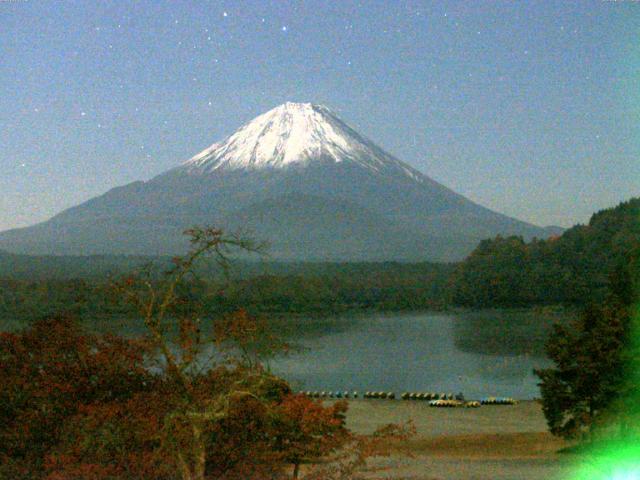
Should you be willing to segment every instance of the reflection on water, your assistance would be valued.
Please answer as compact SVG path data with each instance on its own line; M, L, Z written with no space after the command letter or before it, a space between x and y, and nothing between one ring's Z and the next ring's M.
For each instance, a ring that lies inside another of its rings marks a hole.
M554 308L540 308L515 311L490 310L469 312L455 316L454 325L454 337L456 347L467 352L509 356L522 355L544 356L544 345L547 337L554 323L565 321L572 315L565 310Z
M303 318L280 321L274 326L290 340L305 348L286 357L273 359L269 362L272 370L290 380L296 388L315 390L368 390L462 392L470 398L494 395L530 398L538 395L537 381L531 370L550 364L542 354L542 346L551 322L549 315L536 324L534 312L512 314L494 313L456 315L427 313L413 314L384 314L352 315L326 319Z

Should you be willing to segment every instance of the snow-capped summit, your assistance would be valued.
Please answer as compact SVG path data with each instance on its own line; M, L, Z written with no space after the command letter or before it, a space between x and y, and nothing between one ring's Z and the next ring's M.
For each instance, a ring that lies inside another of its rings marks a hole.
M325 106L315 104L287 102L255 118L221 142L212 145L183 164L182 168L191 173L211 173L217 170L262 169L281 169L296 165L306 165L313 161L336 162L354 162L367 169L379 172L391 169L417 179L423 175L386 153L369 140L363 137L342 121Z

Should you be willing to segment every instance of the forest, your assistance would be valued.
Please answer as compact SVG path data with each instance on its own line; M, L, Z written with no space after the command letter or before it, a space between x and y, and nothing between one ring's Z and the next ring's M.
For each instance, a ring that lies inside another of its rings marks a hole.
M447 281L453 270L453 265L384 263L324 264L235 263L228 278L215 271L215 267L206 262L198 268L199 276L191 278L182 288L191 291L191 295L206 303L211 311L231 311L241 307L253 313L285 313L326 314L358 310L439 310L445 307ZM44 266L39 268L34 262L29 268L23 268L20 275L0 275L0 318L17 325L60 311L71 313L82 318L118 316L127 315L127 307L111 301L109 287L114 280L128 271L123 266L130 266L130 271L147 271L155 278L160 278L171 262L166 259L156 259L152 267L148 266L152 259L128 259L103 269L104 259L91 266L91 259L84 266L78 259L42 258ZM55 271L54 264L67 261L69 266L63 275L51 275L46 272ZM32 269L34 277L25 274Z
M557 304L583 306L589 303L602 301L606 295L610 276L617 270L626 268L640 256L640 198L634 198L615 207L595 213L587 225L577 225L567 230L560 236L544 240L534 240L527 243L520 237L499 237L481 242L478 246L456 269L449 281L450 302L454 305L476 308L497 307L510 307Z

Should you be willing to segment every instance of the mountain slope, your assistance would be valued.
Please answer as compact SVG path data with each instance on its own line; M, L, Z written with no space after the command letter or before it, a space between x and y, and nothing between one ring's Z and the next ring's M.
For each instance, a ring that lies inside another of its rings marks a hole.
M0 248L20 253L93 254L98 253L173 254L187 247L180 231L196 224L214 224L226 228L249 227L259 237L271 241L273 257L284 259L381 260L452 260L462 258L481 239L499 234L547 237L547 231L477 205L388 154L340 120L326 108L318 105L287 103L259 116L222 141L211 146L181 165L146 182L137 182L117 188L57 215L48 221L31 227L0 233Z

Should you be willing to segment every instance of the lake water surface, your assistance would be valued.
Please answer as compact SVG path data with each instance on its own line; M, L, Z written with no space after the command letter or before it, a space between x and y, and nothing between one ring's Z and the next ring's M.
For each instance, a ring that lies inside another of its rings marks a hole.
M296 389L333 391L354 390L361 392L368 390L401 392L412 391L451 393L463 392L467 398L478 398L491 395L526 399L538 396L537 378L532 370L550 365L543 352L544 340L553 321L562 319L564 314L556 312L532 311L507 313L496 311L459 314L420 313L347 315L321 319L307 318L281 320L276 326L289 340L303 349L283 358L272 359L269 363L272 370L288 379Z
M548 309L532 309L519 311L480 311L461 313L376 313L346 314L320 318L305 316L272 320L272 330L297 348L290 355L270 359L268 363L271 370L287 379L296 390L341 391L394 391L397 395L404 391L451 393L463 392L470 399L493 395L527 399L539 396L537 381L532 369L550 366L550 361L544 357L544 342L554 321L568 321L572 314L560 310ZM104 333L108 331L136 337L146 331L139 321L111 319L91 326L96 331Z

